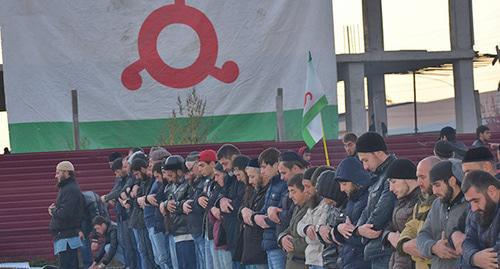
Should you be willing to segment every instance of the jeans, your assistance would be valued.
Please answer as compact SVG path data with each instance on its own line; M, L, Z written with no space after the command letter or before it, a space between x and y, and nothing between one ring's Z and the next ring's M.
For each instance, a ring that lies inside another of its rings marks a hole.
M216 255L217 263L220 267L215 267L218 268L228 268L228 269L232 268L233 265L232 260L232 256L230 251L221 249L216 249L215 251Z
M125 221L119 221L117 224L117 233L119 245L123 248L123 250L125 265L130 268L139 268L138 263L139 265L140 258L137 249L137 245L133 234L133 230L128 227L128 223L125 219Z
M119 244L116 250L116 251L116 252L113 258L113 260L117 261L123 265L125 264L125 259L123 249ZM110 244L106 244L105 247L105 252L107 253L109 252Z
M93 256L91 251L90 240L86 238L82 240L82 242L83 246L80 247L81 257L84 268L88 268L92 265L93 261Z
M168 241L167 239L170 253L171 263L174 269L178 269L179 267L178 259L177 255L176 250L175 240L173 235L167 235Z
M152 228L148 228L149 239L150 239L154 256L154 260L157 265L162 269L170 269L171 265L170 254L167 248L165 233L161 232L155 232L155 227L150 227Z
M68 246L66 250L58 253L59 265L59 269L72 269L79 268L78 253L78 249L72 249Z
M152 251L151 244L148 237L147 231L144 227L143 229L133 229L134 236L136 240L138 250L141 262L141 268L144 269L152 269L156 268L156 265L155 265Z
M210 240L210 253L212 257L213 265L213 267L214 269L223 268L221 264L219 263L219 259L217 257L217 250L215 249L215 245L213 240Z
M266 264L258 264L256 265L244 265L244 268L247 269L268 269L268 265Z
M194 239L196 256L197 260L197 269L204 269L205 267L205 257L204 259L205 253L205 241L203 237L204 236L200 234L196 236L194 235L192 235Z
M208 238L206 238L204 239L205 255L204 254L205 262L205 269L214 269L214 263L213 259L212 248L214 244L213 240L208 240Z
M175 243L176 247L176 252L178 260L179 265L179 269L196 269L196 263L197 265L195 250L195 245L193 240L189 240L187 241L183 241L177 242Z
M281 249L274 249L272 250L265 251L267 252L267 257L269 269L285 269L286 257L284 253Z

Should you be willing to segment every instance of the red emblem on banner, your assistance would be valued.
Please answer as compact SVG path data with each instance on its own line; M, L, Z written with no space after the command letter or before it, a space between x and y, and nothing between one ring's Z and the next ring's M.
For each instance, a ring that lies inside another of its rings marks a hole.
M168 87L179 89L192 87L204 80L209 75L225 83L230 83L236 80L239 74L239 69L237 64L233 61L227 61L220 67L215 66L218 52L218 41L216 32L211 22L204 13L197 9L186 5L184 0L175 0L175 3L161 7L155 10L146 18L139 31L138 42L139 59L126 67L122 73L121 80L123 85L130 90L136 90L140 88L142 84L142 79L139 73L144 69L158 82ZM174 68L165 63L161 58L158 52L157 44L158 38L162 30L172 24L183 24L188 26L194 30L197 34L200 42L200 51L198 56L194 63L185 68Z

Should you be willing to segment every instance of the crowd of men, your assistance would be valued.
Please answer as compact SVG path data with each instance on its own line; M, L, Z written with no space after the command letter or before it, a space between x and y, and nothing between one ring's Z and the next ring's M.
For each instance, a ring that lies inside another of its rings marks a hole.
M253 269L312 268L499 268L500 250L500 182L497 176L495 160L482 127L478 128L478 139L470 149L456 141L454 128L446 127L441 131L440 142L436 143L435 154L422 159L417 164L389 153L383 136L370 131L358 137L351 133L344 136L343 143L348 156L335 167L309 165L310 153L305 147L296 152L267 148L255 160L243 155L234 145L225 144L216 151L208 149L191 153L187 156L171 155L165 148L153 147L147 156L141 149L131 149L125 157L115 153L108 160L116 179L114 186L109 193L100 197L82 195L75 178L74 167L68 160L58 164L56 174L60 190L56 201L48 209L52 217L50 228L54 236L54 249L59 258L60 268L78 269L78 248L86 268L105 268L113 262L127 268L153 269L160 268L202 269L239 268ZM116 220L111 221L102 204L116 207Z

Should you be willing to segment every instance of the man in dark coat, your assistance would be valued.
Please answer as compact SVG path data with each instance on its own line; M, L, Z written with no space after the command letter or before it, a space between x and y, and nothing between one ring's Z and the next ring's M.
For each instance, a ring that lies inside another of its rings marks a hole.
M394 250L389 264L389 268L409 269L416 267L410 256L397 250L397 244L400 238L400 234L403 230L408 220L412 215L415 205L418 201L420 194L420 189L418 186L416 172L416 167L409 159L396 159L388 169L387 174L390 185L390 189L396 196L398 200L394 208L392 216L392 221L388 227L383 231L383 236L386 246L392 246Z
M383 245L381 236L383 231L390 222L396 199L395 195L389 190L389 183L387 180L387 169L397 157L387 154L387 148L384 139L378 133L368 132L358 138L356 146L359 158L362 162L365 169L373 173L375 177L372 180L372 184L369 189L369 195L367 205L357 223L357 228L354 232L363 237L362 243L365 244L364 259L370 261L372 269L377 268L387 268L392 251L391 248L387 248Z
M254 189L250 201L242 206L240 210L239 215L243 223L243 239L241 243L242 250L241 255L241 263L247 266L257 269L262 269L267 268L267 259L266 252L260 246L263 239L263 232L264 230L253 222L252 217L253 212L260 210L264 205L266 193L270 185L270 178L265 178L261 176L260 168L258 159L252 159L249 162L245 170L248 176L249 182Z
M54 254L58 255L60 268L63 269L71 269L78 268L79 264L78 259L78 248L82 246L81 236L83 236L80 225L83 213L83 199L80 188L75 179L74 174L74 167L72 163L68 161L62 161L57 165L55 177L57 181L57 186L59 190L56 201L49 206L48 212L51 217L50 227L54 240Z
M466 199L470 204L471 212L467 218L466 233L466 238L463 243L463 260L465 265L474 266L481 268L498 268L500 261L500 182L491 175L483 171L471 171L465 178L461 187Z
M328 232L328 236L321 236L326 241L330 237L330 241L343 246L340 250L341 264L341 268L349 269L366 268L370 268L370 262L364 260L364 246L361 241L362 237L354 233L355 226L367 204L368 196L368 189L371 183L370 174L364 170L362 164L357 157L348 157L341 162L338 167L335 180L339 182L340 190L348 196L348 200L343 213L345 216L345 222L339 223L329 223L332 227ZM320 227L320 234L322 229Z
M94 228L98 235L105 237L104 244L102 244L95 257L94 262L90 267L92 269L96 269L105 268L114 259L119 262L123 265L125 263L123 255L123 250L118 241L117 226L115 223L112 223L107 219L101 216L97 216L93 221Z

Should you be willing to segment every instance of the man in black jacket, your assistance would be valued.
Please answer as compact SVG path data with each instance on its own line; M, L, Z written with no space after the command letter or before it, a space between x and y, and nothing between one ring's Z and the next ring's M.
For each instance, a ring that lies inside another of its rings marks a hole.
M96 255L93 264L89 267L92 269L97 269L104 268L114 259L119 262L123 265L125 263L123 255L123 250L118 241L117 228L116 224L111 222L107 219L101 216L97 216L93 221L93 225L96 232L101 236L105 238L105 242L101 246Z
M50 227L54 240L54 253L58 256L61 269L71 269L78 268L78 248L82 246L81 236L83 236L80 225L83 212L83 199L80 188L74 177L74 167L72 163L68 161L64 161L57 164L55 177L57 181L57 186L59 190L56 201L49 206L48 212L51 217Z
M372 269L377 268L388 268L389 260L392 254L392 250L383 246L381 236L383 231L391 220L392 214L396 200L395 194L390 191L387 179L387 169L397 157L387 154L387 148L384 139L378 133L372 132L367 132L358 138L356 145L359 159L361 160L365 169L373 173L372 184L369 189L367 205L357 223L357 227L353 232L363 237L362 241L365 246L364 253L365 260L370 261Z
M172 155L166 159L162 169L164 171L168 181L174 182L175 186L171 196L167 198L168 200L159 205L165 213L165 207L168 211L170 216L169 233L173 236L175 243L175 251L179 269L196 269L196 257L194 241L187 224L187 217L183 212L182 202L187 199L189 184L184 178L184 174L186 170L184 159L178 155ZM171 253L174 252L171 248Z

